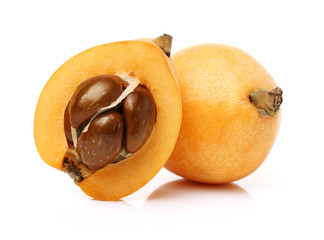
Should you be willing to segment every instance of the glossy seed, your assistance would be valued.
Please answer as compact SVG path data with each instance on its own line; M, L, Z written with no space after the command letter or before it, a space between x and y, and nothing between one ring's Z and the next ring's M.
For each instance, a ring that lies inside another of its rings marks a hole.
M122 148L123 140L123 119L120 113L116 111L112 111L104 114L95 119L93 122L91 122L87 131L81 134L79 141L78 147L78 151L82 161L87 167L93 170L99 169L114 161L119 154Z
M122 94L123 90L123 80L119 77L115 75L101 75L89 79L80 84L76 90L71 98L70 103L69 111L70 119L71 126L75 128L79 128L85 125L97 111L101 108L110 104L118 98Z
M141 149L150 136L152 132L155 123L156 113L156 108L155 103L153 97L149 91L145 88L139 85L132 93L127 96L123 104L123 112L125 120L126 135L125 148L128 153L134 153Z

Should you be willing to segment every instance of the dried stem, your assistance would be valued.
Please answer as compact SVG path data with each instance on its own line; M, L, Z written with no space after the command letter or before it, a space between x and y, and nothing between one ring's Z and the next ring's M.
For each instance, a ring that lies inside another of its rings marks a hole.
M279 87L277 87L271 90L261 89L249 95L250 102L254 104L258 109L258 110L262 117L274 116L278 113L281 104L283 100L282 96L283 92Z
M167 56L170 57L171 51L172 41L173 37L172 36L167 34L163 34L163 35L156 38L153 41L156 45L160 47Z

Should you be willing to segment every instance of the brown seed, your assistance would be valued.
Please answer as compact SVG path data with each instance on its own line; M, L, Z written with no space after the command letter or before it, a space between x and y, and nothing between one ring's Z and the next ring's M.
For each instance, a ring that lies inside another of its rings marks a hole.
M99 169L112 162L119 154L122 148L123 140L123 119L120 113L116 111L112 111L104 114L100 116L90 123L89 127L87 132L82 133L79 140L78 149L79 154L83 163L93 170Z
M143 146L150 136L154 126L155 122L156 114L156 110L155 103L153 97L149 91L145 88L139 85L132 93L127 96L123 104L123 111L125 120L126 134L125 148L127 152L132 153L136 152Z
M70 115L70 122L72 127L77 128L84 126L99 109L110 104L118 98L122 94L123 90L123 80L119 77L115 75L101 75L89 79L80 84L76 90L71 98L69 111Z
M70 149L74 149L73 140L71 132L70 118L69 111L68 111L70 103L69 105L69 102L65 110L64 115L64 129L65 135L68 145L68 146Z

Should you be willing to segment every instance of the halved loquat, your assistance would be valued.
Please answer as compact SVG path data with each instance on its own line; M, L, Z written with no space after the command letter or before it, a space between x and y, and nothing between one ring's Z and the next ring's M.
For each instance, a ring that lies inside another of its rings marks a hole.
M181 122L181 99L179 89L175 78L174 67L169 57L172 38L167 34L153 40L147 39L117 42L98 46L87 50L71 58L58 69L49 80L41 93L36 109L34 127L35 142L40 155L47 164L70 175L78 186L88 195L96 199L105 200L114 200L127 196L145 185L163 166L171 153L177 138Z

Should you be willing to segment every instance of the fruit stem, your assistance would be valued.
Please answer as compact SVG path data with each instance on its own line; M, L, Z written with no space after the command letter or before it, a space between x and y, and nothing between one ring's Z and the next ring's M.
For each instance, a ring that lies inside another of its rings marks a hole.
M160 47L167 56L170 57L171 51L172 41L173 37L172 36L167 34L163 34L163 35L156 38L153 41L156 45Z
M271 116L275 116L278 112L280 108L280 106L283 100L282 96L283 92L281 88L277 87L271 90L263 89L259 90L250 94L249 97L250 102L256 106L261 116L266 117Z

